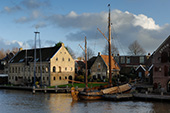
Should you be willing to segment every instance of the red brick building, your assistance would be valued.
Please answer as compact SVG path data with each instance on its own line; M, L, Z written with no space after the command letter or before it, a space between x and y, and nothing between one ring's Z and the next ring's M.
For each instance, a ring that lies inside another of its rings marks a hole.
M164 91L170 92L170 35L158 48L153 54L152 56L153 58L152 57L152 62L154 66L153 71L153 83L155 87L156 88L160 88L164 89Z

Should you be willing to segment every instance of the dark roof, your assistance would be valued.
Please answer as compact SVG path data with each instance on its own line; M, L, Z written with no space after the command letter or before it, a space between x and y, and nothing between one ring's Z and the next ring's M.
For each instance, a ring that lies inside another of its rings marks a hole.
M33 62L34 60L34 49L31 49L27 50L23 50L19 52L11 59L10 63L18 63L25 62L27 60L29 62ZM49 61L52 56L58 51L61 46L53 46L55 47L41 48L42 49L38 48L36 50L36 61L39 62L40 60L40 49L41 51L41 55L42 61Z
M89 70L94 63L97 57L94 57L90 58L87 62L87 67Z
M78 67L84 68L85 70L85 63L82 61L76 61L78 65Z

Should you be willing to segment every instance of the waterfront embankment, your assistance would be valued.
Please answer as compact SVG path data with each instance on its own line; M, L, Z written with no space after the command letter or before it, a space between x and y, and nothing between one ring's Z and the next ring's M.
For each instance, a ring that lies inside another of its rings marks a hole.
M33 94L37 93L35 92L51 93L69 93L71 92L71 88L70 87L66 87L60 88L56 86L55 88L46 88L48 87L38 88L26 86L10 86L0 85L0 89L6 89L19 90L28 91L32 91ZM170 99L170 95L166 95L162 93L158 94L159 93L133 93L132 96L132 98L127 99L130 100L154 100L169 101ZM120 93L119 96L121 95Z

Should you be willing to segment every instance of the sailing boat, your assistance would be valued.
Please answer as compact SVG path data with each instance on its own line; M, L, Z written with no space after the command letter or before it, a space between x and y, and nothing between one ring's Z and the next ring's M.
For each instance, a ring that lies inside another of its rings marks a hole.
M96 100L106 98L107 95L112 95L112 96L116 94L122 93L126 93L130 91L131 90L131 86L129 84L125 84L120 86L117 86L113 87L112 84L112 79L111 58L112 60L111 51L111 30L110 13L110 7L109 10L108 27L109 35L109 39L98 29L103 35L107 40L109 45L109 85L102 87L105 88L101 90L101 87L99 87L94 90L94 87L92 91L92 89L88 89L87 82L87 50L86 46L87 42L86 41L86 36L85 39L85 56L86 70L86 74L85 78L86 76L85 82L86 86L84 90L82 91L80 91L76 90L73 86L71 89L71 93L73 100ZM110 6L110 5L111 4L107 5ZM107 88L108 87L110 88Z
M85 87L83 91L74 90L76 89L73 87L71 89L71 93L73 100L97 100L102 98L103 93L99 90L98 89L98 88L91 90L92 89L88 88L87 75L87 45L86 36L85 39L85 65L86 63L85 67L85 71L86 69L85 74ZM80 47L83 49L81 46Z

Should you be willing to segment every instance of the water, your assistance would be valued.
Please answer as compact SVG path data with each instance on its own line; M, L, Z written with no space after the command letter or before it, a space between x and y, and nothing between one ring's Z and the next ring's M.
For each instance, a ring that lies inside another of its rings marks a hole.
M2 90L1 88L0 93L0 113L170 113L170 103L166 102L161 102L132 101L123 101L119 102L109 101L83 101L73 102L70 94L59 94L51 93L53 94L46 93L48 94L40 93L32 94L31 92L27 91L7 90Z

